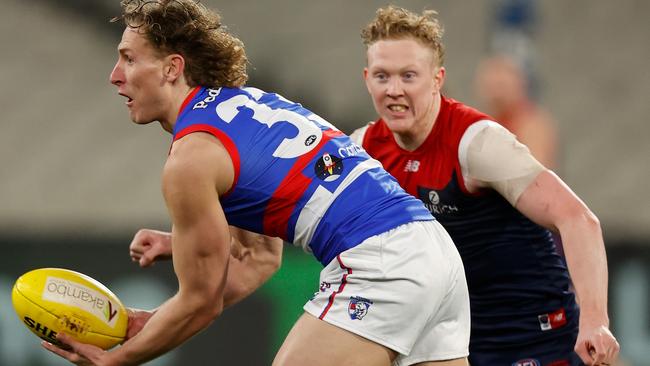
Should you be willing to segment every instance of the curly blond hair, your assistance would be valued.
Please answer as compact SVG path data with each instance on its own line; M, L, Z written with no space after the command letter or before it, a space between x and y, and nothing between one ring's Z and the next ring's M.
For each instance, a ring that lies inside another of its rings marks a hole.
M190 86L224 87L239 87L244 85L248 79L247 70L248 61L243 44L238 38L229 33L221 23L220 15L193 0L121 0L122 15L114 18L111 22L123 21L126 26L138 29L146 38L158 53L165 55L177 53L183 56L186 61L184 76Z
M442 66L444 62L444 46L442 42L443 28L436 17L439 14L433 10L426 10L419 14L414 13L406 9L391 5L387 7L379 8L374 19L362 29L361 36L364 44L368 47L380 40L395 39L414 38L432 50L436 59L437 66Z

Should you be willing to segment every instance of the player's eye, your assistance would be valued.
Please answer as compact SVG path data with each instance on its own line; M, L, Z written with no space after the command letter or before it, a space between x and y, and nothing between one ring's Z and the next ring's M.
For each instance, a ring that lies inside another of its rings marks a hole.
M134 59L129 54L123 53L122 55L122 59L128 64L132 64L134 63Z
M376 73L374 76L376 80L381 81L385 81L389 78L388 77L385 73Z
M411 80L415 79L416 75L416 73L414 72L408 72L403 75L404 80Z

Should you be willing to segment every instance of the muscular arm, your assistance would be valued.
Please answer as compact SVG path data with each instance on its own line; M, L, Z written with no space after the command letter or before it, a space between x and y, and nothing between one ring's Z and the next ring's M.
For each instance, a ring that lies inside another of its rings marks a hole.
M568 265L577 293L581 308L581 317L587 317L592 318L601 324L608 326L609 322L607 315L607 287L608 281L606 256L600 224L597 218L579 198L552 171L546 170L538 175L536 179L529 185L519 198L515 207L533 221L556 232L560 232Z
M175 143L163 173L163 191L173 224L172 239L173 265L178 279L179 289L175 295L159 307L139 333L110 354L113 359L124 365L139 364L167 352L185 341L205 327L220 314L223 308L223 297L230 255L230 235L226 219L218 200L219 188L229 185L227 170L230 162L226 152L219 144L204 135L188 136Z
M238 302L252 293L274 274L281 264L283 245L282 239L265 236L231 226L230 229L232 240L227 283L224 293L224 306L228 307Z
M579 198L557 176L534 159L528 149L517 141L514 136L503 128L488 121L482 121L470 127L461 141L459 157L465 178L469 182L468 189L488 187L497 191L524 215L536 223L560 234L564 243L568 266L585 314L598 314L602 323L608 326L607 313L607 265L600 224L595 216Z
M249 295L263 284L280 266L282 257L283 241L279 238L273 238L230 226L231 242L231 255L229 259L227 282L224 291L224 306L228 307L238 302ZM139 263L141 267L148 267L158 260L172 259L172 237L171 233L147 229L141 229L136 234L130 246L130 253L132 260ZM134 327L134 331L139 331L140 327Z
M560 234L563 244L568 267L581 308L578 339L576 343L576 351L585 362L611 360L618 351L618 345L608 329L607 301L608 281L606 255L599 221L583 202L552 172L545 168L534 159L528 150L501 127L489 125L480 130L474 129L473 140L462 142L458 155L469 190L488 187L496 190L524 215L536 223ZM589 354L592 350L596 352L594 357Z
M608 329L609 325L607 306L608 280L608 269L606 255L599 220L579 198L551 171L547 170L539 174L521 195L515 207L534 222L560 233L568 267L575 289L580 307L579 334L576 344L576 351L585 362L592 359L602 360L606 356L610 361L618 351L618 344Z

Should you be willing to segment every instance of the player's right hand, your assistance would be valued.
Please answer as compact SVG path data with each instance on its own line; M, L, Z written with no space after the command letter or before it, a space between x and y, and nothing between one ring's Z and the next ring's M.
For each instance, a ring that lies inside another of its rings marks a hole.
M171 259L172 255L171 237L171 233L148 229L140 229L135 235L130 245L129 250L132 261L137 262L142 267L150 267L155 261L167 259Z
M581 314L578 336L575 347L575 351L586 365L605 366L612 365L616 360L619 354L620 346L618 342L606 325L593 326L589 321L583 321L583 314Z

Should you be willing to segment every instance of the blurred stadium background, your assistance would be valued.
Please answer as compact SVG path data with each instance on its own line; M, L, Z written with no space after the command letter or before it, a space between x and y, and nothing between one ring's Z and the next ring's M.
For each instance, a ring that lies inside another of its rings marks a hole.
M134 232L141 227L168 229L168 220L160 192L160 172L171 139L156 125L137 127L129 121L124 101L108 82L122 28L107 21L119 12L118 0L2 0L0 15L0 112L0 249L0 365L22 366L67 364L39 349L38 342L16 318L10 303L10 288L18 275L37 267L66 267L89 274L112 288L128 306L152 308L172 294L176 287L171 266L163 263L142 271L129 261L127 247ZM471 82L479 60L496 44L509 46L532 64L538 99L559 121L560 143L559 175L590 205L603 224L610 265L610 313L612 325L622 345L622 358L627 365L650 365L645 354L650 347L650 199L645 185L650 179L650 68L650 2L639 0L604 1L574 0L409 1L398 0L392 3L414 10L437 9L446 31L447 95L477 105ZM245 42L251 62L249 84L280 93L307 106L348 133L375 117L361 77L365 57L358 30L372 18L375 9L389 2L369 0L354 1L240 0L235 2L204 0L204 4L221 10L225 24ZM287 246L282 269L267 285L240 305L230 309L208 329L171 354L150 365L268 364L304 303L317 286L319 266L310 256Z

